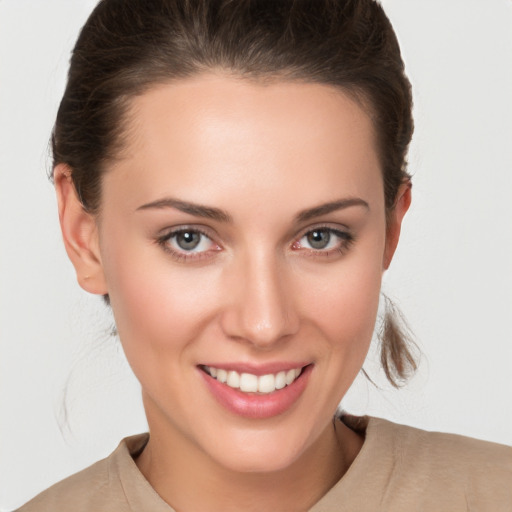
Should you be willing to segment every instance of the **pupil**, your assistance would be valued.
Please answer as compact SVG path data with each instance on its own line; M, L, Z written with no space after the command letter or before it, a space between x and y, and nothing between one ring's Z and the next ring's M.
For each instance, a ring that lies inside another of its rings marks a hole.
M199 243L200 239L200 234L193 232L183 232L178 234L177 233L176 241L180 248L186 250L190 250L196 248Z
M307 235L308 241L311 246L316 249L322 249L326 247L329 243L330 239L330 235L329 231L325 230L316 230Z

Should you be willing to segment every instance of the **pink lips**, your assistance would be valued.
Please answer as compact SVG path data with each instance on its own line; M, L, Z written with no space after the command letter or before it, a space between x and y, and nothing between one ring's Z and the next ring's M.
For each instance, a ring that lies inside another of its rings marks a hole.
M291 384L282 389L266 394L246 393L218 381L200 369L199 372L208 388L218 402L227 409L235 414L248 418L255 419L264 419L279 415L290 409L299 398L303 392L306 386L313 367L313 365L307 365L303 370L300 376ZM239 371L243 370L260 375L264 374L262 369L258 370L238 367L232 368L227 365L221 367L228 370L232 369ZM282 365L277 368L273 368L265 367L264 373L274 373L275 370L284 370ZM290 367L298 367L298 364Z

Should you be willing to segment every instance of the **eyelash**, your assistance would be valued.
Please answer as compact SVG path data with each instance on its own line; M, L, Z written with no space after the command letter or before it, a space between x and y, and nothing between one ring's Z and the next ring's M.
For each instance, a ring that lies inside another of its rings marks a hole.
M156 242L163 250L169 254L176 260L180 262L183 262L191 260L199 261L203 259L211 256L211 250L196 252L188 252L184 250L181 252L170 247L169 241L181 234L188 233L201 235L211 241L217 248L212 251L217 252L221 248L215 244L209 234L197 227L187 227L185 226L171 231L162 236L157 238Z
M327 225L320 225L312 228L309 228L300 235L292 246L300 250L297 246L302 239L313 232L326 232L331 236L333 235L338 238L338 242L335 247L327 250L317 249L319 250L311 249L304 249L308 252L307 257L328 258L337 255L342 255L347 252L356 240L354 235L348 231L343 231Z
M157 244L166 252L179 262L199 261L212 256L211 252L216 252L222 249L215 243L209 234L197 227L185 227L175 229L156 239ZM309 228L296 238L292 245L292 249L307 251L307 257L329 258L338 254L345 254L350 248L355 241L355 236L348 231L342 231L333 227L321 225ZM188 252L184 250L181 252L170 247L168 242L179 235L185 233L198 234L209 239L216 249L196 252ZM339 240L336 246L328 250L303 248L298 245L302 239L315 231L320 232L327 232L330 236L335 235Z

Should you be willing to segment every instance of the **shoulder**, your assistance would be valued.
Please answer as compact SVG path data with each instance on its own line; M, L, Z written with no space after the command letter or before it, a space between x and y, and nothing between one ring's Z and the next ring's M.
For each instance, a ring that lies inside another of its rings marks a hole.
M414 461L414 466L429 468L449 468L458 475L473 478L480 474L487 479L491 475L512 476L512 447L454 434L427 431L412 427L393 423L383 419L371 418L369 422L369 430L374 429L376 435L386 438L392 445L396 451L396 457L407 456L403 463Z
M512 509L512 447L453 434L431 432L378 419L369 420L368 431L369 435L373 433L387 442L391 450L394 468L393 474L397 487L410 490L413 494L420 491L426 494L425 501L437 500L465 503L469 510L477 510L498 512Z
M18 512L41 512L63 510L74 510L81 511L93 506L98 507L97 510L103 510L99 505L98 501L104 501L105 497L109 494L108 459L104 459L81 471L57 483L37 496L20 508Z
M83 512L93 510L97 512L109 512L113 510L117 512L131 511L124 489L125 484L121 473L125 471L124 466L133 464L132 453L139 446L144 446L147 439L147 435L141 435L123 440L118 447L110 456L71 476L57 483L31 500L20 508L17 512L49 512L66 511Z
M397 511L421 510L425 512L453 512L462 511L497 512L510 512L512 508L512 447L474 439L458 435L426 431L376 418L343 416L342 421L365 438L362 449L330 498L338 503L340 496L350 495L361 511Z

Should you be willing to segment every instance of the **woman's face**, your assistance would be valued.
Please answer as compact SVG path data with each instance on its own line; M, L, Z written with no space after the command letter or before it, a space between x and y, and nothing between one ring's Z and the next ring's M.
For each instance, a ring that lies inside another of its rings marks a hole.
M125 354L142 386L144 402L153 439L167 439L225 467L243 471L269 471L284 468L297 460L325 434L338 404L362 366L373 331L386 252L386 226L382 178L370 119L358 105L340 91L324 85L283 82L260 84L225 76L206 75L156 87L134 100L128 122L128 141L121 159L108 170L103 180L101 212L98 223L100 263Z

